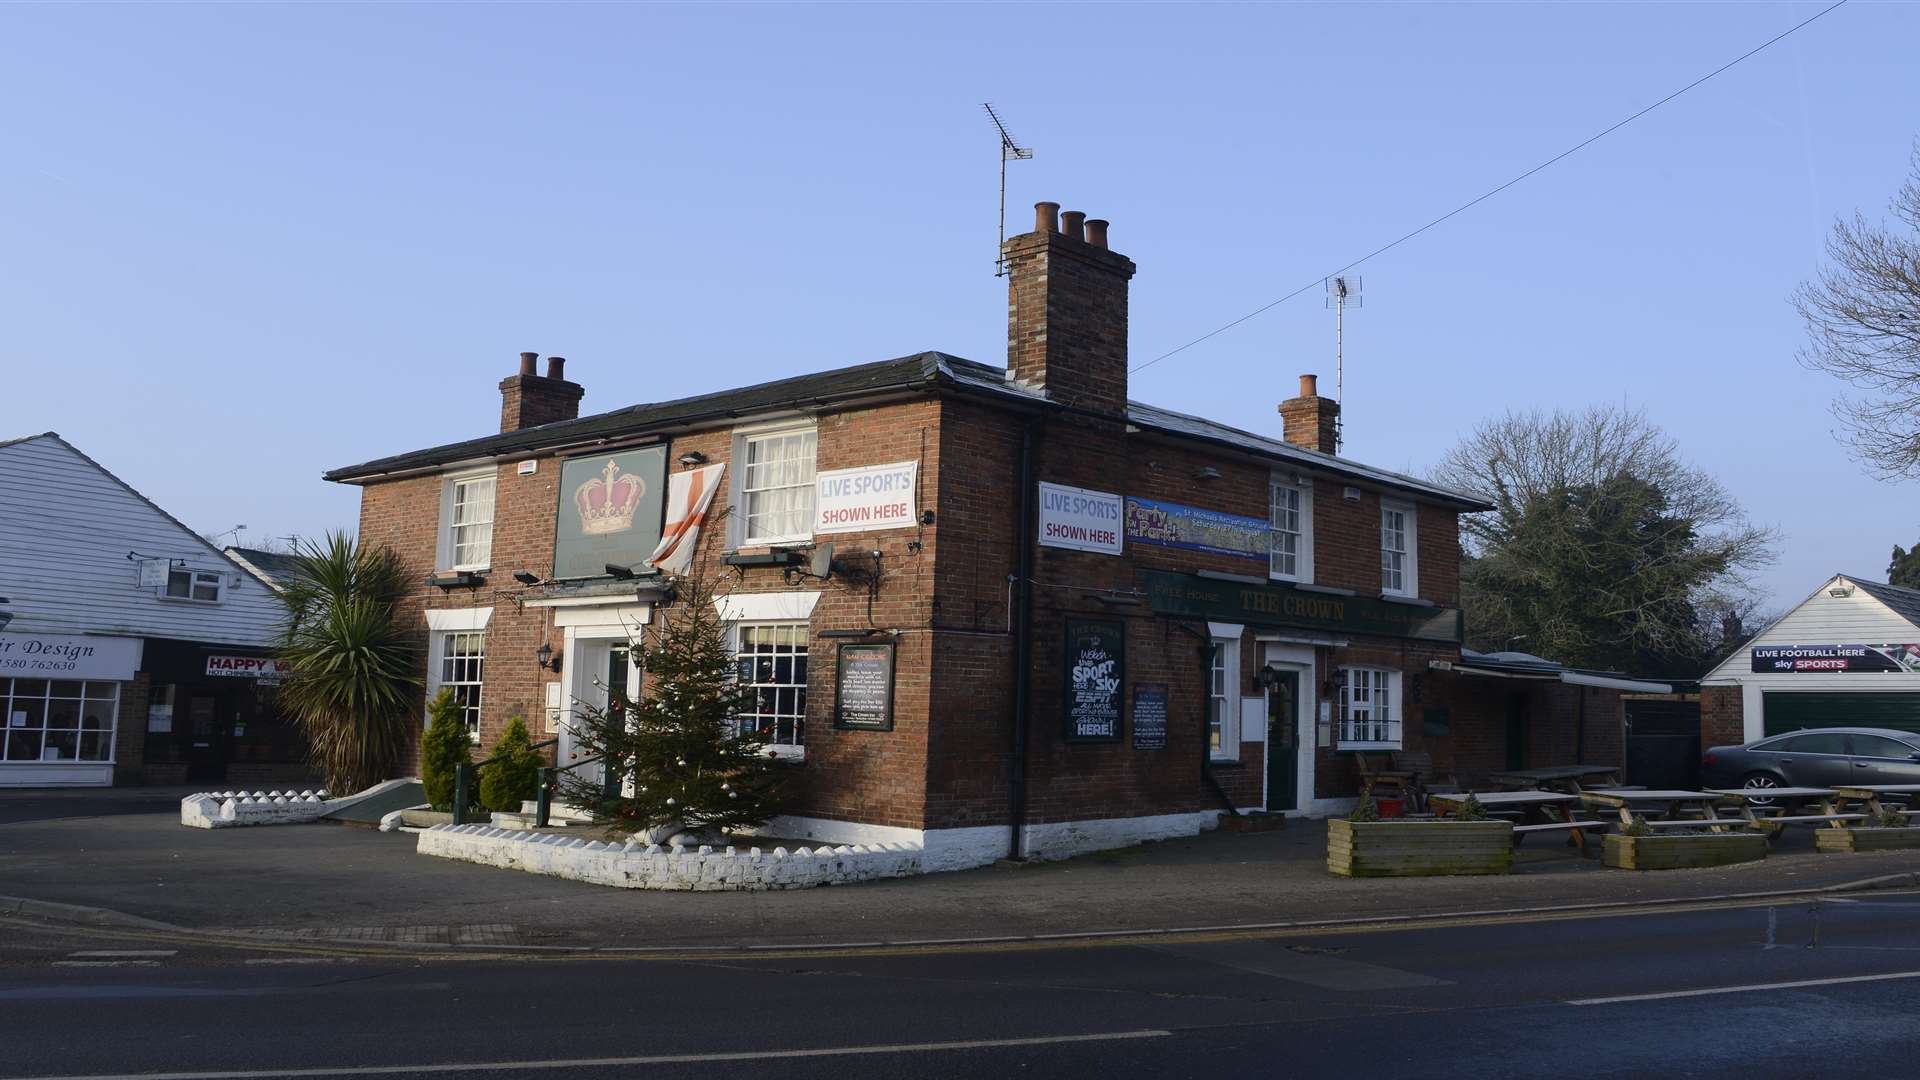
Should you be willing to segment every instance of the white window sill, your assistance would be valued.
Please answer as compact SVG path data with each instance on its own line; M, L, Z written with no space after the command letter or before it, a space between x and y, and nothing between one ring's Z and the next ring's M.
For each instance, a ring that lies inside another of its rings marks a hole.
M1351 742L1343 741L1338 744L1337 750L1341 752L1353 751L1399 750L1403 748L1400 742Z
M762 537L748 538L740 541L735 550L760 547L773 548L811 546L814 538L810 535L775 537Z
M1225 764L1227 763L1236 764L1240 763L1241 757L1237 752L1232 754L1210 754L1210 762L1217 764Z
M806 758L805 746L773 745L768 745L767 750L771 756L780 760L794 762L804 762Z
M160 596L157 598L166 602L209 605L221 603L221 599L197 599L188 597Z
M1394 593L1382 592L1381 599L1388 602L1404 604L1412 606L1433 607L1437 606L1433 601L1421 598L1409 593L1393 592Z

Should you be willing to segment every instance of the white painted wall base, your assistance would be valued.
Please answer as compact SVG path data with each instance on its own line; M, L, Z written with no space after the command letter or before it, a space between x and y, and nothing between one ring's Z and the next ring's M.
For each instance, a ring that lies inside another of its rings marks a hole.
M696 850L641 844L636 838L620 844L477 825L441 826L420 832L417 849L422 854L624 888L676 891L758 891L799 888L914 875L923 872L922 850L902 845L864 845L773 850L700 847Z
M385 781L351 795L329 799L327 791L223 791L186 796L181 802L181 825L210 829L236 826L289 824L311 822L328 813L351 806L401 785L419 783L419 779L409 777Z
M920 848L925 854L923 872L941 872L989 865L1010 855L1010 829L1006 825L920 830L783 814L756 831L759 835L793 839L818 840L833 844L904 844ZM1187 813L1035 824L1022 829L1022 850L1029 859L1049 861L1151 841L1191 836L1217 827L1220 810Z

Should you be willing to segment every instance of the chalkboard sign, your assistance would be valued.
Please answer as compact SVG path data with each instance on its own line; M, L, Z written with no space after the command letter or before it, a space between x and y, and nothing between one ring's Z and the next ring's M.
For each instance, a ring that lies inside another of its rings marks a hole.
M1133 750L1160 750L1167 748L1168 683L1136 683L1133 692L1132 744Z
M892 730L894 647L892 643L842 643L837 650L837 687L834 726L841 729Z
M1065 629L1065 690L1066 738L1070 740L1099 741L1117 740L1121 737L1124 675L1124 624L1109 620L1067 619Z

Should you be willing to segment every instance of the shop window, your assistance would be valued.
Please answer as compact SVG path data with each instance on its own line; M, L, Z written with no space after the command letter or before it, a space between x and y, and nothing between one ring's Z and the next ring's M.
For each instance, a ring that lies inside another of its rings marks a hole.
M205 602L217 602L221 598L224 575L220 573L179 569L169 571L165 596L171 599Z
M1381 587L1384 594L1411 597L1417 595L1417 569L1415 553L1415 512L1410 504L1383 502L1381 509Z
M6 718L0 751L6 762L107 762L112 761L119 691L119 683L70 680L0 679L0 717Z
M1240 642L1238 638L1223 638L1215 637L1209 690L1208 735L1210 756L1216 760L1239 760L1239 705L1238 683Z
M811 427L744 435L736 439L736 461L742 462L738 473L740 525L739 545L746 546L805 541L812 537L817 437L815 431Z
M739 683L753 693L747 709L737 717L743 731L755 728L767 737L771 749L783 756L799 756L803 753L808 673L809 629L805 622L735 624L734 631Z
M1311 522L1311 488L1307 483L1288 480L1276 476L1270 480L1270 576L1279 579L1307 582L1312 581Z
M438 562L442 568L467 571L487 570L490 566L492 532L495 513L496 480L492 470L485 473L450 478L447 483L443 502L442 527Z
M1400 678L1399 672L1367 668L1342 668L1337 673L1338 697L1338 732L1339 748L1345 750L1374 749L1399 749L1402 745L1402 730L1397 691Z

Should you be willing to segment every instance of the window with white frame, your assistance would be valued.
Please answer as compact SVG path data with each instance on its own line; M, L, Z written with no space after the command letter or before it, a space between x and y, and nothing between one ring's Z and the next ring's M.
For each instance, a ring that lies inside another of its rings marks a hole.
M1305 483L1298 483L1275 476L1270 481L1270 577L1309 582L1312 574L1311 539L1311 490Z
M740 544L749 545L805 540L812 536L815 481L816 433L811 427L745 435L738 442L741 529Z
M7 719L0 732L0 760L11 762L49 762L53 761L112 762L119 691L116 682L0 678L0 716Z
M472 739L477 742L480 737L480 716L485 655L485 632L476 630L441 632L437 646L439 668L435 693L442 689L451 691L461 710L461 718Z
M803 748L808 674L809 626L804 622L734 624L735 648L740 685L751 692L751 700L737 718L742 730L762 731L777 754L799 754Z
M203 602L216 602L220 600L225 576L217 572L208 572L176 568L169 571L165 594L167 598Z
M1239 639L1215 637L1213 641L1212 662L1209 691L1208 734L1210 756L1216 760L1237 760L1239 756L1238 717Z
M1338 696L1338 740L1340 749L1401 749L1402 731L1401 717L1395 700L1399 674L1389 670L1366 668L1341 668L1337 674Z
M484 570L490 567L492 533L495 510L496 483L494 474L490 473L453 478L448 483L442 550L449 568L455 570Z
M1415 514L1411 505L1383 502L1381 508L1381 592L1392 595L1412 596L1417 594L1417 575L1415 559Z

